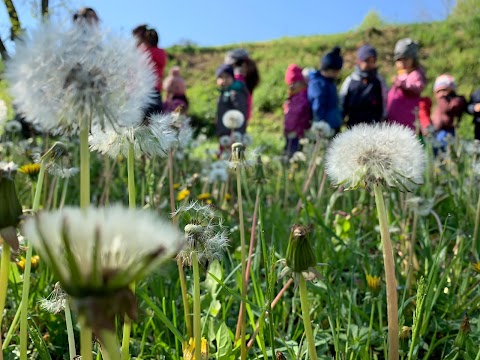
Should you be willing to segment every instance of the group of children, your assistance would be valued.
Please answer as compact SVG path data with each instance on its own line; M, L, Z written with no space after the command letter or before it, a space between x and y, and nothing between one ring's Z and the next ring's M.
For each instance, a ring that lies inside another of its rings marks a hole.
M288 65L285 75L285 82L288 88L288 97L284 104L284 133L286 142L285 153L290 156L298 149L299 140L310 127L313 122L324 122L333 129L333 133L338 132L343 122L348 127L363 123L373 123L387 121L399 123L423 134L434 134L441 146L445 146L447 136L455 136L455 127L464 112L474 115L475 131L475 138L480 140L480 89L473 93L469 104L463 96L457 94L455 81L451 75L443 74L436 78L433 91L436 104L432 113L432 102L430 98L421 96L426 84L425 73L419 62L419 54L418 43L406 37L395 44L394 57L397 73L392 80L392 86L388 89L385 81L377 71L377 50L368 43L357 50L357 62L353 72L345 79L338 94L335 81L344 65L339 46L322 57L319 71L304 71L295 64ZM418 122L420 129L415 128Z

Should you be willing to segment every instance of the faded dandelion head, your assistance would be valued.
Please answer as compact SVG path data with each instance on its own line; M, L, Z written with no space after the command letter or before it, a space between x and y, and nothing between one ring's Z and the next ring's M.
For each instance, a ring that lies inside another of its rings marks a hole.
M143 115L143 109L152 101L155 79L147 54L141 53L137 48L134 40L116 36L110 33L82 26L71 26L67 27L62 24L43 23L27 38L17 44L15 54L7 64L5 77L9 82L15 105L30 123L50 132L57 133L76 134L81 125L80 121L85 122L83 126L97 123L102 126L106 123L114 123L126 126L138 123Z
M233 130L240 128L244 123L245 122L245 118L242 112L238 110L234 109L226 111L222 118L223 125L227 128Z
M326 121L316 121L314 122L313 122L309 131L317 137L324 138L330 138L336 133Z
M398 188L405 191L410 191L423 182L423 174L426 160L424 151L414 132L403 126L396 124L378 124L372 125L360 124L334 138L326 155L326 171L334 185L343 185L348 189L354 189L360 186L368 187L376 183L380 183L386 186Z
M53 314L59 313L65 309L65 304L68 300L67 295L63 290L59 282L57 282L54 287L53 291L46 298L39 301L40 305L40 308L44 310Z
M22 125L19 121L15 120L11 120L5 123L5 131L13 134L18 133L22 130Z
M89 325L96 331L106 328L110 329L114 328L115 316L127 314L133 319L136 314L135 298L129 287L130 283L140 279L162 262L168 260L180 250L184 243L182 234L170 223L160 219L152 212L115 206L107 208L92 208L83 209L68 207L58 211L41 212L25 221L23 225L23 233L31 242L60 283L65 292L72 296L80 314L85 317Z
M228 233L226 229L223 225L222 219L212 207L208 205L199 204L198 202L192 202L177 209L174 214L186 220L186 224L184 230L187 242L187 246L177 255L185 265L192 266L192 255L196 253L199 263L206 268L212 261L222 259L228 246Z
M130 144L134 144L135 154L144 154L151 157L162 156L166 155L178 140L178 131L172 126L172 118L170 115L154 114L143 120L141 124L131 127L119 127L115 128L108 126L102 128L98 125L89 137L90 149L108 155L113 158L117 158L120 154L127 156Z
M232 168L236 168L245 164L245 146L241 143L233 143L231 147L230 165Z

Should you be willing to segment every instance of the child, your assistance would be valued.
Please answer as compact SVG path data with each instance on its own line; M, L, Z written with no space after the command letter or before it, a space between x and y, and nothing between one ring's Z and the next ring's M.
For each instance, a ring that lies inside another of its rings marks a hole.
M167 113L172 112L180 108L183 114L187 114L189 105L188 100L186 96L186 85L184 80L180 74L180 68L177 66L173 66L170 70L168 75L163 82L163 88L165 91L165 101L163 105L163 112Z
M232 66L227 64L223 64L216 71L217 84L220 91L220 95L217 102L216 127L216 133L219 138L226 135L231 136L233 131L238 132L243 135L246 131L246 121L239 127L235 129L231 129L226 127L223 122L223 115L229 110L237 110L241 112L245 120L248 106L247 103L248 91L243 83L234 79L234 70ZM220 153L228 147L221 145L220 149Z
M284 113L284 132L286 140L285 153L290 158L293 154L299 150L299 139L303 137L304 133L310 126L312 115L307 93L307 84L302 73L302 69L294 64L290 64L286 71L285 78L285 82L288 87L288 98L283 105Z
M147 116L153 113L160 112L162 111L162 99L161 95L164 69L167 63L167 56L165 50L158 47L158 43L159 39L156 30L150 28L145 25L140 25L132 31L133 35L137 38L138 47L149 53L151 61L156 77L156 93L152 103L145 112Z
M386 111L387 87L382 76L378 74L376 62L377 60L377 52L375 48L370 45L364 45L357 50L357 64L353 73L346 78L342 85L339 95L340 108L343 112L343 117L348 117L348 126L351 127L360 123L373 123L382 121L385 117Z
M471 96L470 101L467 110L468 113L474 116L474 132L475 138L476 140L480 140L480 89L479 87Z
M233 66L235 79L244 83L248 92L247 104L248 104L246 121L250 120L253 104L253 92L260 82L260 78L256 62L250 58L249 53L244 49L239 48L228 52L225 56L224 63Z
M415 130L416 109L418 109L421 93L425 87L426 81L424 72L420 66L418 58L418 44L409 38L399 40L396 44L394 52L395 65L397 69L397 75L394 79L392 87L388 93L387 104L387 116L390 121L399 123Z
M436 101L436 105L431 116L432 123L437 133L436 138L443 146L446 146L445 139L447 135L455 136L455 130L456 120L460 121L461 116L466 109L467 105L466 99L462 96L456 94L456 87L453 76L447 74L443 74L436 78L434 85L434 96Z
M339 47L335 47L332 51L326 54L321 61L321 69L310 74L308 85L308 98L311 106L314 122L325 121L333 130L338 131L342 122L341 114L338 105L337 89L335 84L335 80L338 76L343 65L343 59L340 53L341 51Z

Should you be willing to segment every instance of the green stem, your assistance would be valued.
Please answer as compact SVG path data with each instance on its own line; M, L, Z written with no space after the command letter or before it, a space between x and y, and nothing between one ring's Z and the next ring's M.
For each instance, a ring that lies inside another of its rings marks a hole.
M477 246L477 241L478 231L480 219L480 192L478 197L476 210L475 221L472 243L472 252L474 257L477 258L477 251L478 253Z
M80 352L82 360L93 360L92 349L92 330L85 324L85 320L81 322L80 335Z
M80 128L80 208L87 208L90 204L90 154L88 142L88 136L89 130L86 124Z
M3 312L5 307L7 292L9 275L10 263L10 259L11 249L9 245L4 242L3 245L3 249L1 258L0 273L0 314L2 314L0 321L0 329L2 324L3 316ZM0 330L0 344L1 344L2 333Z
M381 186L375 182L374 187L375 198L380 228L384 262L386 284L387 302L388 343L388 360L399 360L399 347L398 324L398 313L397 284L395 274L395 265L393 255L393 250L390 237L387 214Z
M129 207L132 209L136 207L136 196L134 167L135 163L134 143L129 143L128 155L127 160L128 187L129 203ZM125 315L124 321L122 338L121 359L125 360L129 359L129 348L131 332L132 322L130 318ZM133 283L133 289L135 286Z
M239 222L241 246L241 294L242 298L239 315L240 319L239 323L240 325L241 353L241 360L247 360L246 335L246 305L244 300L247 296L246 267L246 250L245 231L244 224L243 203L241 183L241 166L237 166L236 170L237 180L237 192L239 216ZM238 326L237 329L237 334L236 338L238 338Z
M64 206L67 192L68 188L69 179L68 177L64 179L62 191L61 198L59 206L59 209L62 209Z
M300 278L299 285L299 290L301 305L303 324L304 322L305 335L308 345L309 355L311 360L317 360L317 355L315 346L315 342L312 329L310 317L310 309L308 299L308 295L306 282L302 274L298 277Z
M121 360L120 354L119 347L115 333L111 331L100 331L100 341L102 345L102 355L104 360ZM83 356L82 359L83 360Z
M27 360L28 324L27 322L28 318L28 305L30 285L31 262L32 254L32 247L28 241L27 245L26 258L23 281L21 307L20 322L20 360ZM43 183L45 175L46 165L46 157L41 161L39 174L38 176L34 199L32 207L32 212L35 213L39 210L40 204L40 200L43 187Z
M7 335L3 344L1 348L2 351L6 349L9 345L14 333L17 329L19 321L21 308L21 303L20 303L13 320L7 333Z
M476 360L480 360L480 347L476 356L475 359Z
M370 319L369 326L367 341L366 348L365 346L366 352L367 358L368 358L370 351L371 333L372 333L374 317L375 309L375 304L376 303L372 302L371 313Z
M194 310L193 317L194 315L193 324L193 329L195 344L195 359L201 359L201 343L202 339L201 326L201 311L200 288L200 279L198 259L196 252L193 252L192 257L192 262L194 282L194 296L193 300Z
M77 354L76 353L76 349L75 342L73 325L71 313L68 301L66 298L65 302L65 306L64 310L66 323L67 333L68 338L69 352L70 360L74 360Z

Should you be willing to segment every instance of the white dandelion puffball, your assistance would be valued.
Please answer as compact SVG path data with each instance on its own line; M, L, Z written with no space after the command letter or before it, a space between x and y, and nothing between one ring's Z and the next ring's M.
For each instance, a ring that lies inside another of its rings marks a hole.
M413 131L401 125L395 124L376 124L372 125L360 124L334 138L326 154L326 171L334 185L343 185L348 189L353 189L359 186L369 186L377 182L390 187L395 187L401 190L410 191L423 182L423 176L426 160L424 150Z
M323 137L329 138L333 136L335 132L331 127L326 121L315 121L317 122L313 122L311 126L310 131Z
M242 112L238 110L233 109L231 110L226 111L222 118L223 125L227 128L232 130L235 129L239 128L244 124L245 118Z
M86 296L85 292L101 289L106 291L124 288L133 281L139 279L161 262L171 258L180 250L184 243L184 236L173 224L161 219L153 212L137 209L130 209L119 206L105 208L90 207L85 209L70 207L49 212L41 212L27 219L23 225L23 233L30 241L55 274L64 290L72 296Z
M134 39L123 38L110 33L86 26L45 23L32 32L31 37L17 43L15 55L7 63L5 77L8 81L15 104L27 121L40 128L54 133L77 134L81 121L103 124L114 123L123 126L132 126L142 121L144 109L152 102L155 83L155 76L147 54L137 49Z

